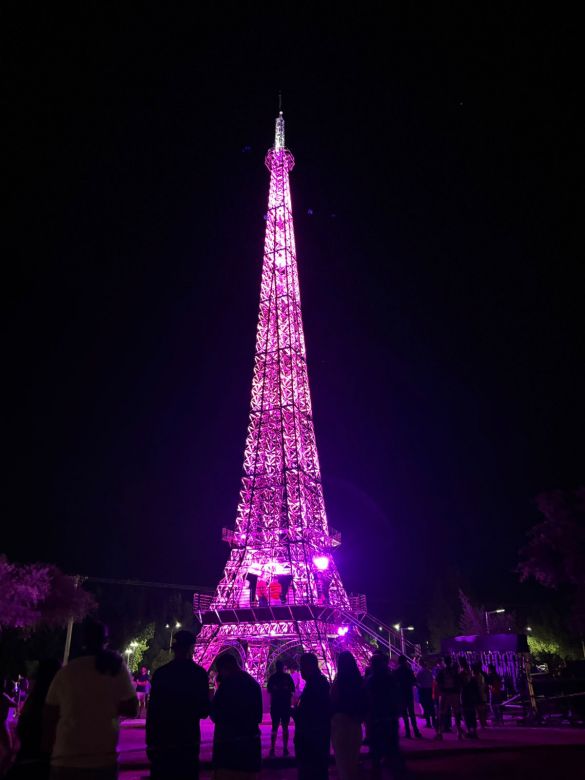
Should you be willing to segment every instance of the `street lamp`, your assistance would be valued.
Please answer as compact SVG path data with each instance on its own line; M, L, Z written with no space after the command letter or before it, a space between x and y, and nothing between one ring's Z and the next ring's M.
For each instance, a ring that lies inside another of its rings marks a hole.
M401 654L405 656L405 640L404 631L414 631L414 626L411 625L407 626L403 626L399 623L393 625L394 629L399 632L400 636L400 640Z
M388 630L388 648L389 658L391 658L392 654L392 639L390 630ZM378 631L382 633L384 633L384 627L381 625L378 626Z
M138 646L138 642L134 641L130 642L129 647L124 651L127 657L127 664L130 669L131 663L131 659L136 647Z
M169 651L171 651L172 646L172 642L174 631L179 629L183 626L182 625L181 623L177 621L174 627L175 628L171 628L170 624L166 624L165 628L170 629Z
M528 632L532 632L532 627L528 626L526 626L526 631Z
M489 618L488 616L492 614L500 614L505 613L506 610L503 608L499 608L494 610L489 611L485 611L485 615L486 633L488 634L490 633L489 626Z

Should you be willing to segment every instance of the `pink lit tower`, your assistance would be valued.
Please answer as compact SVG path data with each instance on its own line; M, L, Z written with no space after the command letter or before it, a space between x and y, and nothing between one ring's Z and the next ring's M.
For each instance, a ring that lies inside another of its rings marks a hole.
M347 595L334 561L333 550L340 542L339 534L328 526L312 415L295 246L289 176L295 158L285 146L285 122L281 111L276 120L274 145L266 154L265 163L270 173L270 181L249 424L246 442L240 500L234 529L223 529L223 539L232 547L225 571L210 603L195 595L195 612L202 625L194 658L207 669L220 652L229 647L239 653L248 671L263 682L268 668L278 655L293 655L310 650L319 656L324 672L331 675L336 651L349 646L363 662L370 647L365 640L369 632L363 622L366 611L364 597Z

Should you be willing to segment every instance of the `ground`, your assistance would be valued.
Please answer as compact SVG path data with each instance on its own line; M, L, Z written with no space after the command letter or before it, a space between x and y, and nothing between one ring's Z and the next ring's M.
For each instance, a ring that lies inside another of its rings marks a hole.
M482 730L478 741L458 740L455 734L446 734L442 743L433 741L434 731L423 730L424 740L407 740L401 737L401 746L406 757L409 774L414 780L429 778L436 780L486 780L494 778L498 780L536 780L553 778L557 780L575 780L582 775L585 764L585 730L566 727L523 727L511 722L501 727ZM144 745L144 720L124 721L120 745L121 753L121 780L137 780L149 777ZM269 780L296 780L293 758L286 760L281 759L281 744L279 736L276 760L265 760L263 777ZM209 720L202 721L202 780L211 778L210 762L213 727ZM266 720L262 725L263 756L267 756L270 743L270 726ZM363 758L364 778L372 775L367 759L367 748L364 747ZM338 778L333 763L330 773L332 780ZM291 723L291 746L293 731Z

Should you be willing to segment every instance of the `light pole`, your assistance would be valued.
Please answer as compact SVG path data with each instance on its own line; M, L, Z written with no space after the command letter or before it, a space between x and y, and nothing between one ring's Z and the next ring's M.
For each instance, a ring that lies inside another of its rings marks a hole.
M392 634L390 629L388 629L388 656L390 660L392 657ZM384 629L382 625L378 626L378 630L383 633Z
M404 631L414 631L414 626L411 625L404 627L399 623L398 623L393 626L393 628L400 633L400 640L401 654L405 656L405 640Z
M131 641L129 646L124 652L126 655L128 668L131 669L132 657L134 651L138 644L136 641Z
M488 634L490 633L489 626L489 615L494 614L500 614L505 613L506 610L503 608L499 608L494 610L489 611L485 611L485 617L486 633Z
M175 628L171 628L170 624L166 624L165 628L170 629L169 651L171 651L172 646L172 642L174 631L179 629L183 626L182 625L181 623L177 621L174 627Z

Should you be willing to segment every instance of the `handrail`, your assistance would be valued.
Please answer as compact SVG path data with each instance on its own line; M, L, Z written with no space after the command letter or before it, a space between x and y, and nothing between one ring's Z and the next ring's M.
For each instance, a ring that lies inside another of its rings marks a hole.
M392 628L386 626L371 615L367 613L362 620L354 614L347 611L341 611L341 614L346 621L350 623L375 640L392 654L399 655L403 654L412 661L415 659L417 654L415 645L407 640L404 641L404 654L400 644L400 636L399 632ZM376 626L381 626L387 629L384 633L381 633L367 624L366 619L376 623ZM394 636L394 641L390 641L392 636Z

